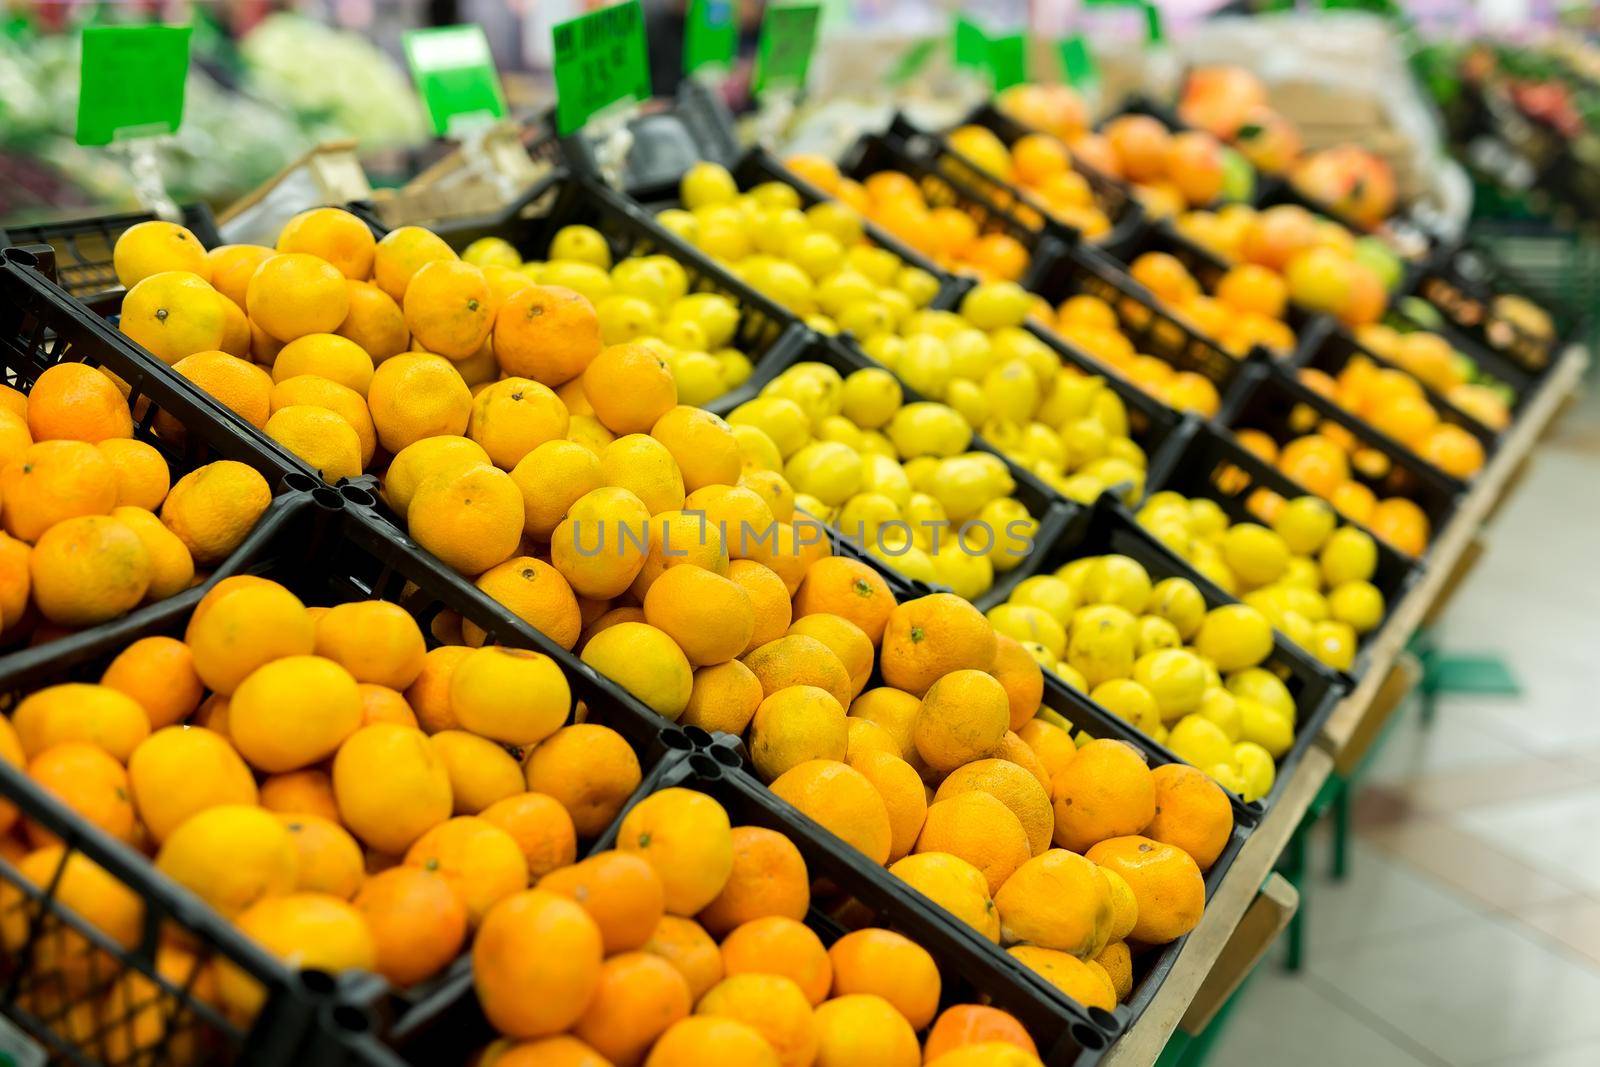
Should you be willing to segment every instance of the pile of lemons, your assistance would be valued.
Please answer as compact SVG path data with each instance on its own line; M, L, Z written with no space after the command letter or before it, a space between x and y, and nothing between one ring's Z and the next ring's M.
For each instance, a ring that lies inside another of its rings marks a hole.
M795 506L837 529L906 577L945 585L968 600L980 596L994 584L995 575L1015 568L1028 555L1039 523L1013 495L1016 486L1006 465L993 453L971 450L972 428L948 405L930 402L905 403L903 390L892 374L880 368L862 368L844 377L830 365L805 361L785 370L763 388L761 395L735 408L727 417L732 427L757 427L772 443L771 461L795 490Z
M496 291L513 291L529 278L539 285L563 287L582 294L595 308L604 345L640 342L657 350L672 371L682 403L699 407L746 382L752 371L751 359L733 343L742 316L739 306L725 294L690 291L690 278L681 263L665 254L647 254L613 261L612 249L603 235L592 226L572 225L561 228L551 240L546 261L523 261L515 247L501 238L487 237L474 242L463 251L462 259L481 268Z
M1021 641L1043 667L1248 801L1267 795L1275 780L1275 763L1293 744L1296 710L1292 694L1276 674L1261 666L1273 649L1273 629L1265 614L1248 604L1228 604L1208 610L1203 595L1191 581L1177 576L1154 582L1142 564L1122 554L1075 559L1052 573L1027 578L987 614L996 631Z
M1154 493L1137 512L1138 522L1215 584L1258 610L1283 634L1329 666L1347 671L1353 664L1360 637L1377 628L1386 614L1385 598L1372 582L1378 553L1372 536L1353 526L1340 524L1333 508L1319 497L1305 496L1285 501L1273 510L1270 526L1252 522L1233 522L1215 501L1205 498L1188 499L1175 492Z

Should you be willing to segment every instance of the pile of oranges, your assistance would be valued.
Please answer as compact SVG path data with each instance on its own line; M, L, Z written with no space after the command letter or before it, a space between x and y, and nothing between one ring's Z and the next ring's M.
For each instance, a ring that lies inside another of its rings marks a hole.
M709 1063L775 1067L794 1064L958 1065L976 1058L1037 1065L1035 1041L1014 1017L994 1007L960 1003L938 1011L944 978L930 953L896 931L860 927L827 946L804 921L810 909L812 888L805 859L788 837L762 826L732 825L728 812L709 795L676 786L653 793L628 811L614 848L556 869L490 907L475 943L472 974L486 1017L503 1036L484 1051L484 1060L503 1065L573 1064L582 1067L628 1063L672 1067Z
M1030 266L1031 254L1023 241L999 228L984 233L977 218L963 208L937 203L940 180L928 179L935 201L917 180L900 171L882 170L867 177L860 183L865 200L859 210L883 229L945 269L987 280L1019 281Z
M1076 150L1083 152L1093 146L1092 162L1108 173L1131 182L1147 211L1156 218L1169 218L1189 208L1207 206L1224 197L1228 191L1227 150L1213 135L1200 131L1170 132L1164 124L1150 115L1128 114L1109 120L1095 139L1082 141Z
M988 616L997 631L1019 641L1043 667L1249 801L1267 795L1275 780L1275 762L1294 742L1295 704L1282 680L1261 666L1273 650L1273 628L1266 615L1248 604L1228 604L1209 610L1197 586L1178 575L1155 582L1138 561L1116 554L1080 558L1019 583L1005 603L990 609ZM1259 554L1252 543L1243 557L1253 563Z
M992 177L1015 184L1031 193L1056 219L1073 227L1090 240L1105 236L1110 230L1110 220L1096 200L1092 188L1085 177L1075 168L1071 152L1061 140L1048 133L1031 133L1020 138L1009 148L990 129L970 124L951 131L947 139L951 148Z
M1502 432L1511 422L1510 391L1502 385L1487 380L1471 358L1457 350L1441 335L1425 330L1401 332L1381 324L1373 324L1357 330L1356 339L1373 353L1403 369L1488 429Z
M1201 334L1217 342L1229 354L1241 357L1256 343L1281 356L1292 351L1297 341L1293 331L1285 320L1290 293L1284 280L1269 270L1248 264L1234 266L1221 276L1209 294L1179 258L1167 252L1151 251L1137 256L1129 266L1129 275L1151 292L1165 308L1189 321Z
M99 369L76 362L46 368L27 393L0 385L0 587L0 641L38 643L121 616L146 603L162 600L191 586L197 570L221 563L245 538L270 503L270 488L260 473L245 464L226 460L203 465L175 480L163 454L149 442L135 439L126 383ZM184 430L163 413L155 422L155 432L176 445Z
M1161 357L1139 352L1133 340L1124 332L1118 310L1099 297L1087 294L1076 294L1064 300L1048 319L1048 324L1066 340L1115 369L1135 385L1174 409L1194 412L1204 417L1215 416L1220 406L1220 394L1210 379L1195 371L1178 370ZM1133 317L1135 324L1149 314L1142 306L1129 302L1122 306L1122 314Z
M1326 419L1318 423L1315 411L1301 406L1292 413L1291 422L1308 430L1282 445L1264 430L1245 428L1234 431L1238 443L1277 468L1300 487L1328 501L1343 517L1364 527L1402 553L1416 556L1425 551L1431 536L1430 522L1418 504L1402 496L1379 497L1362 479L1386 478L1392 467L1390 459L1380 451L1362 445L1342 427ZM1264 521L1271 524L1284 501L1268 491L1252 499L1250 509Z
M1416 378L1404 371L1380 366L1364 356L1350 358L1335 377L1310 367L1299 370L1300 381L1416 453L1419 457L1448 474L1461 479L1470 478L1482 468L1486 455L1479 439L1460 425L1443 421ZM1344 509L1354 521L1367 522L1377 501L1361 494L1352 494L1344 503Z

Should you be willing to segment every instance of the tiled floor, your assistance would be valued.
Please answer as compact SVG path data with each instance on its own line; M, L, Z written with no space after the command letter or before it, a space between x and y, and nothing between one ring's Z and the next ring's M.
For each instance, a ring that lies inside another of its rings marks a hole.
M1305 966L1298 975L1286 974L1276 953L1250 978L1208 1062L1216 1067L1263 1064L1467 1067L1600 1067L1600 400L1589 398L1569 414L1542 448L1519 493L1489 531L1488 552L1440 626L1440 642L1449 652L1495 652L1505 657L1523 688L1520 697L1462 697L1443 700L1435 723L1425 728L1413 706L1395 726L1361 780L1349 877L1340 884L1326 878L1326 826L1313 842Z

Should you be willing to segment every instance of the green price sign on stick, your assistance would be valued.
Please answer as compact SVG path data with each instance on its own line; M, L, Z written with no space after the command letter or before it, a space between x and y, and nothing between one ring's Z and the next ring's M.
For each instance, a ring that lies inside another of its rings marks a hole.
M564 137L578 130L596 114L624 100L646 100L651 94L649 68L643 15L639 0L629 0L556 25L553 29L554 71L557 95L557 132Z
M1161 42L1165 40L1164 26L1161 12L1153 0L1085 0L1086 6L1135 7L1140 8L1143 12L1146 30L1146 37L1149 42Z
M727 70L732 67L737 49L737 31L733 0L690 0L688 12L683 64L685 72L691 74L703 68Z
M436 134L447 137L469 126L489 124L507 116L507 107L487 41L481 27L473 24L409 31L403 38L404 49L414 81L427 109Z
M820 4L791 4L768 8L763 20L759 39L753 90L757 95L774 90L803 90L816 40L821 11Z
M983 70L988 67L988 39L981 27L962 16L958 15L954 20L953 31L953 57L955 66L961 68Z
M84 145L103 145L126 138L176 132L182 122L191 27L149 26L87 26L83 31L76 141Z
M1098 68L1085 40L1081 34L1075 34L1057 42L1057 49L1068 84L1076 88L1083 88L1097 82L1099 78Z
M995 92L1002 91L1027 80L1027 38L1021 33L988 39L987 64Z

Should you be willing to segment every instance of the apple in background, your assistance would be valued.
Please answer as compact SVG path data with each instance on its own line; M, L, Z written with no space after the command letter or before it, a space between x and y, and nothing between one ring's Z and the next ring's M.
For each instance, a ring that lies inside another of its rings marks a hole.
M1344 311L1351 300L1355 284L1348 259L1338 251L1326 246L1315 246L1297 253L1290 259L1285 270L1290 299L1306 308L1337 315Z
M1252 72L1236 66L1197 67L1189 73L1178 108L1179 114L1186 124L1205 130L1222 139L1231 140L1235 131L1253 108L1266 105L1265 87Z
M1303 145L1297 128L1285 117L1265 106L1257 106L1250 109L1235 130L1230 140L1252 165L1264 173L1277 174L1287 171L1301 154Z
M1344 216L1366 226L1375 225L1393 213L1397 194L1393 173L1386 161L1359 146L1346 144L1316 152L1296 165L1292 174L1293 184L1304 194L1320 201Z

